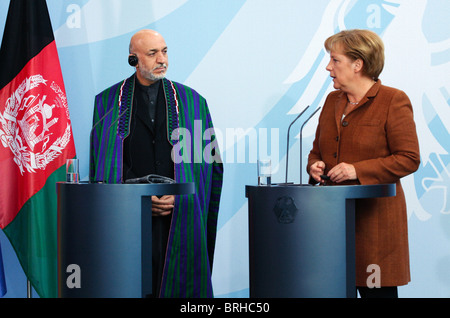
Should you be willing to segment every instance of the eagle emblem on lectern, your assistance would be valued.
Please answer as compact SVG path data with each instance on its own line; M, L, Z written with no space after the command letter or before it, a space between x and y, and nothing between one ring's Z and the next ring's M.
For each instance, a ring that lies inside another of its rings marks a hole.
M273 210L277 219L279 223L286 224L288 224L293 223L298 212L298 210L296 206L293 198L286 196L284 196L277 199L275 206Z

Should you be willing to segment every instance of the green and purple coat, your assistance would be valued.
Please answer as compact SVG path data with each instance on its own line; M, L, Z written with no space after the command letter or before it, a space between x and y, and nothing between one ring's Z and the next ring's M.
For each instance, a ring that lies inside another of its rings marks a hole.
M162 83L165 93L167 109L167 135L171 144L183 148L182 160L174 160L174 178L177 183L195 182L195 194L176 196L169 236L161 288L160 297L213 297L211 277L219 207L223 176L223 167L214 134L212 121L206 100L194 90L186 86L163 78ZM124 139L128 136L134 96L135 74L98 94L95 99L94 123L91 141L90 168L90 181L101 181L109 183L123 183L123 149ZM183 139L178 137L183 133ZM191 138L187 140L189 133Z

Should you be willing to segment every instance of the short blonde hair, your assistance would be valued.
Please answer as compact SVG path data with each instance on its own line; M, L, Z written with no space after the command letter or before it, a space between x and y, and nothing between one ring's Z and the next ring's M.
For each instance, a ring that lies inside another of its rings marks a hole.
M355 30L344 30L326 39L324 45L327 52L334 50L339 52L354 60L361 59L363 62L363 73L375 80L377 80L384 67L384 44L380 37L374 32L366 30L353 29Z

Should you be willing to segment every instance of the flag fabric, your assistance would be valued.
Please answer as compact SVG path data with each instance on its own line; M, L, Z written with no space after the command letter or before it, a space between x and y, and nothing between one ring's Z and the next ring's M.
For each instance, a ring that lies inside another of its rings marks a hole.
M4 271L2 256L1 245L0 243L0 297L3 297L6 293L7 292L5 276Z
M11 0L9 6L0 52L0 175L2 179L0 186L0 226L10 241L18 257L20 263L28 279L40 297L57 297L57 209L56 182L65 180L65 165L66 159L75 157L75 149L64 84L46 0Z

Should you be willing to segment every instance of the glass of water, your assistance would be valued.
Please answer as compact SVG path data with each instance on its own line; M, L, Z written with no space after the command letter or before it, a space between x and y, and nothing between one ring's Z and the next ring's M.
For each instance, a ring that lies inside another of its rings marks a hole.
M257 161L258 177L258 185L270 185L271 183L271 160L269 159L262 159Z
M66 164L66 182L71 183L79 183L79 160L77 159L67 159Z

